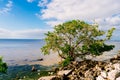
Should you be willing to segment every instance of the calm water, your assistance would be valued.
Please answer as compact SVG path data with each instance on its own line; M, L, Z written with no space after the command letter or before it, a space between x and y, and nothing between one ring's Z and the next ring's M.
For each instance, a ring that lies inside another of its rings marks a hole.
M29 62L43 57L42 53L41 55L40 49L44 44L45 42L43 40L39 40L29 39L30 40L26 39L0 39L0 56L3 56L3 60L9 64L7 65L15 65L21 63L26 63L26 65L28 61ZM118 51L119 49L120 51L120 41L111 41L106 43L110 44L114 44L116 46L115 49L108 53L107 54L107 55L112 56L112 55L117 53Z
M26 39L0 39L0 56L3 56L3 60L9 64L10 65L15 65L26 61L26 63L30 61L35 60L41 58L42 58L43 55L41 54L40 49L44 44L44 41L42 40Z

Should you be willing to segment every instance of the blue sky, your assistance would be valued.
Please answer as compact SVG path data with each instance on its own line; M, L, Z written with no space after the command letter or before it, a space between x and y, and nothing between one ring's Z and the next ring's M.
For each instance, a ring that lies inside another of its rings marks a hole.
M9 2L11 2L11 4L10 10L7 12L0 15L1 19L0 17L0 22L5 28L10 29L18 30L19 29L28 29L41 28L45 28L45 25L44 20L42 20L36 16L35 15L38 11L39 13L40 7L37 6L37 2L32 3L28 3L27 0L10 0L12 1L7 0L9 1L5 0L0 1L2 2L3 8L4 8L7 3L8 4L10 4ZM5 4L4 6L3 4Z
M120 0L105 0L101 2L100 0L59 0L0 0L0 38L28 38L33 39L44 38L44 33L46 33L48 31L52 31L53 27L58 24L69 20L76 19L84 20L88 22L92 22L95 21L100 25L100 29L105 29L103 30L109 29L114 26L116 29L116 30L113 35L113 38L111 39L120 40L120 8L119 3L120 5Z

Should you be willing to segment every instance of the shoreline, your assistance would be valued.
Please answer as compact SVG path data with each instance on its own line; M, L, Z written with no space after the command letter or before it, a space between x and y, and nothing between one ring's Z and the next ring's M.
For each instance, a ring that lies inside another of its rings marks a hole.
M61 58L55 53L56 54L52 54L43 56L40 58L30 60L26 59L22 60L13 60L3 61L5 62L9 65L7 66L17 66L21 65L19 66L24 65L36 65L49 66L56 64L58 64L61 60ZM41 59L43 60L38 60Z

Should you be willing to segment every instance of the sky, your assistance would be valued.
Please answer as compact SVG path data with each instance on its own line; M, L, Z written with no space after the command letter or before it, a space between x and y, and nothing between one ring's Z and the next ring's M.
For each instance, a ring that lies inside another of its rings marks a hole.
M54 26L56 25L70 20L77 19L83 20L87 22L96 22L99 24L99 28L103 30L107 30L113 27L117 28L116 29L113 34L112 40L120 40L120 0L102 0L104 1L98 0L0 0L0 39L12 38L19 39L41 39L45 37L44 34L45 33L49 31L52 31Z

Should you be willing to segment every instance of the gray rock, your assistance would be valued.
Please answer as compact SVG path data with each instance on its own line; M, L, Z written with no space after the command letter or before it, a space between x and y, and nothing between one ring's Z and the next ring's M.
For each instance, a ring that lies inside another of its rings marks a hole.
M116 76L120 74L120 71L116 70L111 70L113 71L108 72L108 79L113 80L114 80L119 76Z
M120 77L119 77L117 78L116 79L116 80L120 80Z
M97 77L96 80L105 80L101 75Z
M118 63L117 63L113 65L116 70L120 70L120 64Z
M50 80L56 76L45 76L38 79L39 80Z
M102 71L101 74L101 75L103 78L107 78L107 72L106 71Z
M60 76L67 75L73 71L71 70L64 70L60 71L56 74Z

